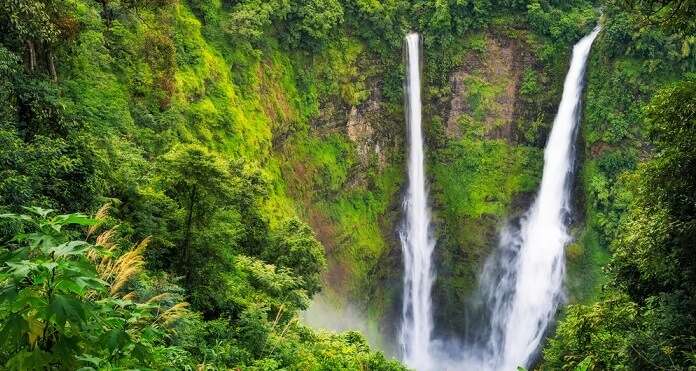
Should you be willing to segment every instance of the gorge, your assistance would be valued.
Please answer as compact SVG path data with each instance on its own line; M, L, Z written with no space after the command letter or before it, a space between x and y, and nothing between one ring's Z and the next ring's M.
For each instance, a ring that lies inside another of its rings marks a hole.
M515 0L0 0L0 241L0 370L126 369L285 370L514 370L518 365L537 370L687 370L696 367L696 273L695 238L696 46L693 1Z

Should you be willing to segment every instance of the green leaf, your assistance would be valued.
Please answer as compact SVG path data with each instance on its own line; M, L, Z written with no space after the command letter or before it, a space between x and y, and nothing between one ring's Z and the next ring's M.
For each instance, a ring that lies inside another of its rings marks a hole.
M89 244L84 241L69 241L71 242L64 243L57 246L51 246L44 249L45 254L52 254L56 258L69 256L76 255L80 255L89 248Z
M82 286L75 280L68 278L64 279L57 280L55 287L62 292L69 292L81 295L84 293L84 286Z
M15 298L17 297L18 293L17 287L13 285L11 285L0 289L0 304L4 302L14 302Z
M9 340L15 341L22 338L23 334L27 331L28 327L25 318L23 318L21 314L14 313L9 316L3 320L3 324L0 328L0 345L4 345Z
M8 262L4 263L10 268L10 272L13 277L20 280L26 277L33 271L37 269L37 264L34 263L28 260L24 260L17 262Z
M74 325L82 326L86 318L84 304L74 299L67 296L57 294L54 296L49 304L50 318L55 318L56 325L63 326L67 323L76 324Z
M55 211L56 210L50 209L45 209L38 207L33 206L31 207L24 207L22 208L34 214L41 216L41 217L46 218L48 214L49 214Z
M86 215L79 213L75 213L73 214L59 215L54 218L54 223L62 226L65 225L69 225L73 224L77 225L88 226L96 224L97 222L96 220Z
M49 271L51 271L58 266L58 263L57 263L53 261L47 261L40 264L38 265L43 268L44 268Z
M99 290L103 288L109 284L107 282L98 278L85 276L75 277L76 282L83 288L87 288Z
M100 365L103 361L104 360L100 358L89 354L83 354L85 355L77 356L76 358L81 361L94 365L95 367L99 367ZM84 368L81 369L93 369L92 367L88 368Z
M591 356L587 356L586 358L577 365L574 369L574 371L587 371L589 370L591 365L592 365L592 358Z
M103 334L100 338L100 343L105 345L110 351L120 348L127 344L130 340L127 333L123 329L115 328Z
M21 311L26 309L24 308L31 308L32 310L39 311L43 310L46 306L46 300L42 292L39 291L41 287L29 286L21 289L13 302L11 302L11 306L12 310L17 311Z
M81 335L71 336L65 334L61 334L61 336L57 337L56 343L53 345L52 352L53 355L60 360L60 364L62 365L64 369L74 367L68 367L69 364L74 364L75 359L73 355L80 351L80 345Z
M92 277L82 276L77 277L72 277L62 278L56 282L56 288L63 292L71 292L80 295L84 294L86 289L94 289L99 290L104 288L107 283L99 279Z
M45 247L54 244L54 240L52 236L42 233L31 233L15 237L20 241L29 241L29 246L33 249L42 246L42 248L47 248Z
M11 219L25 221L31 221L33 220L30 216L22 214L13 214L9 213L11 214L0 214L0 218Z
M8 370L40 370L47 369L51 360L51 355L43 351L36 349L38 350L30 351L24 350L17 353L7 361L6 365Z

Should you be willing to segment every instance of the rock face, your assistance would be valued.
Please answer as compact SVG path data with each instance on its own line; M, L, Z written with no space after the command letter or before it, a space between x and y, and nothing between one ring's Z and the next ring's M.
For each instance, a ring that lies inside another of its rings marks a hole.
M503 138L512 143L516 117L520 117L519 89L523 70L533 67L534 61L529 52L529 48L518 40L506 38L499 35L485 34L485 49L478 53L469 54L462 65L451 74L450 83L452 93L449 99L449 108L446 114L446 132L449 138L457 139L462 137L462 121L472 120L483 126L479 128L485 137L493 139Z
M287 174L293 178L288 187L291 195L297 202L301 212L324 246L328 264L323 278L325 294L337 302L337 306L352 304L375 316L370 320L379 320L378 332L393 333L392 329L385 329L384 317L388 317L400 287L401 265L398 242L395 231L400 221L400 186L404 176L401 166L404 150L405 128L401 106L388 103L383 94L383 76L377 73L365 80L365 95L357 102L348 102L340 96L322 96L317 116L310 121L308 136L318 139L313 144L317 149L316 158L309 161L295 161ZM370 53L364 53L354 62L358 65L369 64ZM330 173L328 181L321 179Z
M379 125L384 119L385 114L382 105L381 90L375 86L371 91L370 95L366 102L358 106L352 106L348 112L347 119L345 127L348 138L356 144L358 156L360 162L362 166L369 166L370 156L376 156L378 167L381 171L387 164L387 158L383 149L390 144L388 136L376 135L379 130Z
M341 132L354 144L357 156L357 169L351 174L350 185L355 186L364 186L368 180L365 176L365 170L376 165L376 171L381 172L394 161L394 157L399 158L398 152L402 146L404 130L401 118L385 106L379 81L375 78L370 84L368 97L358 105L349 105L338 99L328 100L321 105L318 116L313 120L312 128L318 136Z

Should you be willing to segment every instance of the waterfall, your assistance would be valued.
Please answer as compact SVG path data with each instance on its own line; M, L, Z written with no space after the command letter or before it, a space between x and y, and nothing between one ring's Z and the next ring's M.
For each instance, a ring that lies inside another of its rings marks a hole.
M431 219L428 204L424 165L424 153L421 123L420 36L414 32L406 36L405 45L407 62L406 101L406 115L409 147L408 164L408 187L403 203L405 218L400 234L404 264L404 283L402 321L399 339L404 361L410 367L420 371L439 370L480 370L513 371L519 366L529 367L534 361L549 326L563 297L563 282L565 271L564 248L571 239L567 229L571 214L571 187L575 153L574 141L579 120L585 66L593 42L600 30L598 26L574 46L561 100L545 150L542 180L533 205L521 219L505 227L500 234L499 248L487 261L483 271L477 296L480 300L480 305L467 320L470 331L462 341L434 340L431 292L434 278L432 258L435 243L430 228Z
M570 211L571 182L575 156L574 145L579 119L585 67L592 43L600 30L598 26L574 46L570 65L565 81L561 102L545 149L542 181L534 203L517 225L509 225L501 234L499 251L486 263L481 282L482 296L488 311L486 317L489 322L485 338L480 338L467 353L470 364L477 364L477 369L500 370L516 370L517 366L528 367L534 361L546 332L563 297L563 281L565 272L564 249L570 239L567 229Z
M421 91L420 34L412 33L405 37L405 48L407 52L407 80L405 85L406 95L406 119L408 126L409 155L408 160L408 188L404 200L405 221L400 233L404 264L404 281L402 321L399 339L404 360L407 365L420 371L430 370L434 367L430 350L430 345L433 328L432 317L431 290L433 282L432 255L435 243L430 232L430 211L428 206L424 164L424 148L421 124Z

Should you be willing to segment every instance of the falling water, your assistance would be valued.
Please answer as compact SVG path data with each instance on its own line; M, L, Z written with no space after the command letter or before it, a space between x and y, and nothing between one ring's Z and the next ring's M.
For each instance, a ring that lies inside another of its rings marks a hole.
M434 247L434 241L430 233L430 211L428 207L425 179L423 139L421 126L420 37L416 32L406 36L405 45L407 52L408 74L405 88L407 93L406 106L406 118L408 125L409 151L408 168L408 188L403 205L406 216L400 235L404 259L404 288L400 342L405 364L420 371L431 370L434 364L430 352L430 346L433 327L431 305L431 290L433 282L432 261L432 254Z
M530 366L537 354L542 340L563 296L562 284L565 272L564 259L564 248L570 239L567 229L567 222L570 216L571 175L574 164L574 140L579 119L584 70L592 43L600 29L598 25L593 32L582 39L574 46L570 67L565 80L562 98L544 154L544 166L541 185L534 203L523 219L516 225L508 226L501 234L499 251L488 262L484 270L481 286L485 304L489 312L486 316L490 326L486 332L486 338L480 339L473 354L469 351L470 364L477 364L477 369L500 370L516 370L517 366Z

